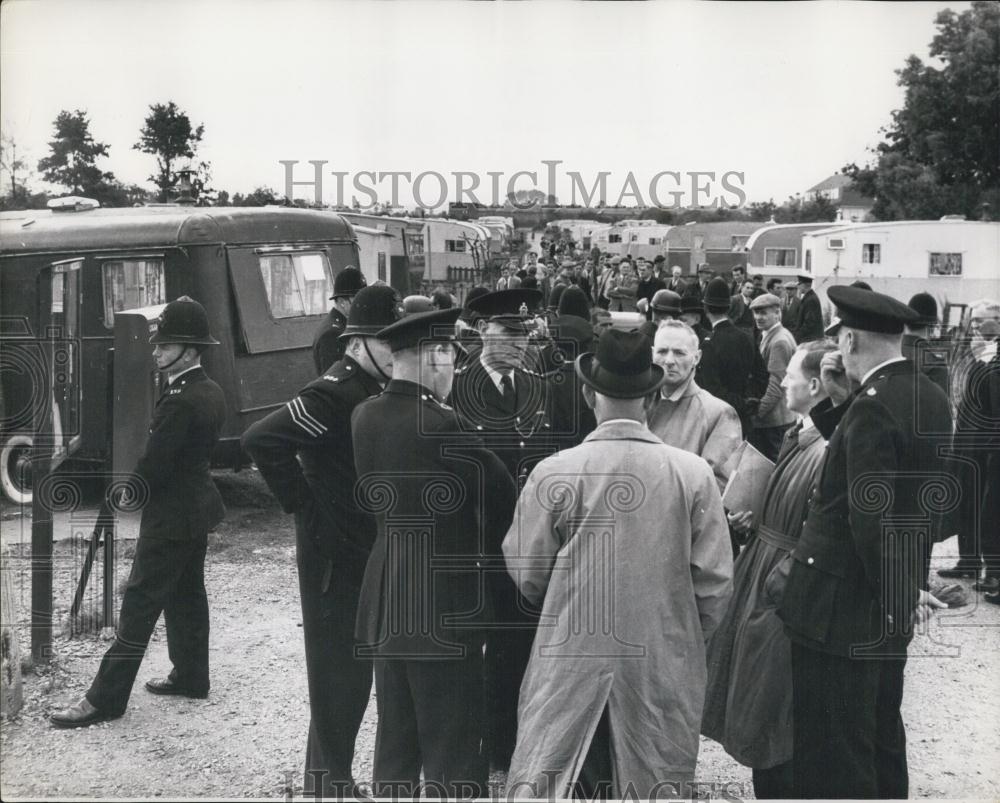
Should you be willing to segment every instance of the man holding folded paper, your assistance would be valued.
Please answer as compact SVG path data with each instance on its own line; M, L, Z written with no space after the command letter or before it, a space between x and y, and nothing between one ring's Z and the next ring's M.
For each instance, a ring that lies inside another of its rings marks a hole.
M809 411L827 397L819 372L823 357L836 348L830 341L813 341L800 346L789 361L782 385L788 409L802 418L786 435L777 463L768 477L759 510L737 509L729 513L730 524L739 531L751 531L754 536L735 564L734 593L729 609L708 647L709 678L701 733L718 741L733 758L753 770L754 791L757 799L792 797L792 694L790 644L776 615L776 598L789 568L790 554L800 534L808 502L823 457L826 441L810 420ZM731 482L735 485L743 468L737 468Z

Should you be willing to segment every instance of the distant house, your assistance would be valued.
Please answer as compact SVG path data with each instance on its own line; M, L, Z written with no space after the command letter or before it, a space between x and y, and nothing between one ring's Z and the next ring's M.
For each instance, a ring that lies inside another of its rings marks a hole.
M706 223L693 223L670 227L663 236L664 249L669 265L679 265L685 274L694 276L700 263L708 263L715 273L725 273L737 265L744 265L746 261L746 244L753 233L768 224L758 222L734 221Z
M838 222L864 222L870 214L875 200L864 196L854 188L854 184L851 178L843 174L838 173L831 176L806 191L806 197L811 199L822 196L831 201L838 210Z

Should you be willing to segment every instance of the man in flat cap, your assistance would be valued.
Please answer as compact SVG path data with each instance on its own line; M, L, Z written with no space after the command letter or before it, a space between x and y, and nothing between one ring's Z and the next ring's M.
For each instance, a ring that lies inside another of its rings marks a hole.
M948 482L938 447L944 439L932 434L950 430L949 403L940 389L900 354L904 325L918 317L909 307L881 293L836 285L828 291L839 317L826 331L837 338L838 350L822 360L822 380L831 397L810 411L811 420L830 443L799 541L793 550L788 578L777 609L792 643L795 796L806 798L906 798L909 794L904 727L900 712L907 647L917 623L941 605L924 591L929 551L940 494L928 492Z
M931 329L939 324L937 302L930 293L921 292L914 295L908 302L908 306L916 312L918 317L915 321L906 324L902 342L902 355L911 361L949 396L948 348L931 343Z
M334 303L316 332L312 346L313 357L317 375L323 375L328 368L343 357L345 343L340 340L340 335L344 330L353 297L366 285L366 280L360 270L353 266L346 266L334 278L334 293L330 298Z
M527 599L542 607L545 626L539 629L520 696L517 747L509 770L507 795L517 798L567 799L573 796L647 799L687 797L696 766L706 678L705 643L724 613L731 591L732 562L724 510L712 470L700 457L663 444L646 426L646 413L656 398L665 373L653 363L648 339L640 333L611 330L601 335L596 352L583 354L575 361L588 405L594 409L599 425L581 445L545 459L529 477L503 545L509 573Z
M376 516L376 540L366 567L358 608L357 635L360 654L374 657L378 723L373 769L374 797L442 797L464 799L485 796L488 765L484 752L483 645L487 602L483 597L484 544L498 542L509 523L515 499L514 483L502 463L474 436L462 431L454 410L445 403L454 377L454 327L460 308L409 315L377 333L392 349L393 377L382 394L359 405L352 416L358 504Z
M536 463L558 447L553 439L552 421L556 397L541 369L541 360L532 337L534 315L542 299L539 290L523 289L491 292L470 302L469 308L481 316L479 324L483 342L478 358L469 360L456 369L450 400L466 430L478 435L505 464L511 477L521 485ZM495 767L503 770L508 765L516 736L517 695L538 618L527 609L503 567L500 542L487 543L487 553L491 558L487 579L497 623L488 634L486 656L490 756Z
M753 415L751 443L772 462L776 462L785 432L795 423L795 415L787 407L782 385L789 362L796 349L794 338L781 324L781 302L777 296L766 293L753 299L749 306L761 338L758 348L768 375L768 383Z
M784 283L783 287L784 291L782 307L782 325L792 333L798 314L798 307L800 303L798 296L798 282L793 280Z
M78 703L49 717L56 727L75 728L123 716L141 663L161 612L165 620L169 655L173 666L168 678L147 680L145 688L153 694L203 699L209 694L209 605L203 576L209 532L224 519L225 507L210 474L211 456L226 417L226 402L220 386L208 377L201 365L202 351L219 342L211 336L205 307L184 295L165 306L150 341L155 363L166 379L154 409L145 449L135 469L142 491L134 488L120 500L126 504L145 497L135 554L122 601L114 642L105 654L89 690Z
M813 278L810 272L800 271L797 276L798 294L799 301L791 331L797 343L802 343L822 338L824 332L822 310L819 299L812 287Z
M358 595L375 532L374 518L356 505L353 489L356 480L350 418L357 404L379 393L392 376L392 356L387 344L376 336L378 331L402 317L403 311L392 288L384 284L362 288L354 298L341 339L346 344L344 356L285 405L249 427L241 441L284 511L295 515L297 561L310 712L305 762L304 795L339 798L354 795L352 769L355 741L370 697L372 660L355 656L354 628Z

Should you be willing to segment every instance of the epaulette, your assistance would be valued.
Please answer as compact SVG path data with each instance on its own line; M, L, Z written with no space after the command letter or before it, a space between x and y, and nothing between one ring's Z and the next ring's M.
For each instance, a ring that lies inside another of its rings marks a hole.
M420 398L424 401L433 403L436 406L443 411L452 412L454 408L441 401L431 394L427 393L421 393Z
M544 378L544 374L525 367L522 367L520 370L525 374L538 378Z
M330 369L322 378L327 381L335 383L346 381L354 377L357 373L351 364L345 364L335 363Z

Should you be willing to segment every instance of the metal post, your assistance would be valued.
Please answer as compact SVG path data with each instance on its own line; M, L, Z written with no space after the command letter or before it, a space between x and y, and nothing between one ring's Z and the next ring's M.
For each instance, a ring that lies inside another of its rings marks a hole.
M48 377L48 371L52 361L46 360L46 384L38 390L44 397L44 401L36 406L31 464L33 493L32 506L31 650L33 660L38 663L48 663L52 653L53 567L53 528L52 513L45 501L41 492L46 479L52 470L53 447L51 441L52 421Z

